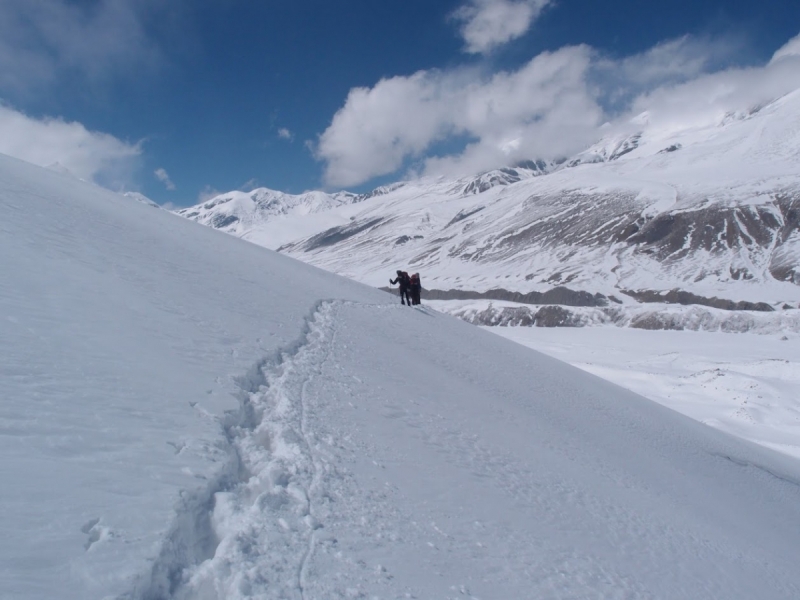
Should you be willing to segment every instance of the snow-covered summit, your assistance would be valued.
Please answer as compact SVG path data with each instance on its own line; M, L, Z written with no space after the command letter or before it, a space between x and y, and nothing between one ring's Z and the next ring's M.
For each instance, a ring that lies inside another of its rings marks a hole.
M241 233L275 217L289 215L304 216L329 210L358 201L358 196L347 192L340 192L332 194L317 191L313 191L298 195L288 194L265 188L259 188L249 192L233 191L215 196L198 205L177 211L180 215L203 224L232 233Z

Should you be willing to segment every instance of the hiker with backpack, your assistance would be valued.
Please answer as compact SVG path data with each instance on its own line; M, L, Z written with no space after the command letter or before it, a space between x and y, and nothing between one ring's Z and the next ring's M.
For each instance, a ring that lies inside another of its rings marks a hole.
M410 277L407 272L401 270L397 270L397 278L389 281L391 285L399 284L399 289L401 300L401 304L407 304L411 307L410 286Z
M419 273L415 273L410 276L410 281L409 288L411 299L413 305L421 305L421 281Z

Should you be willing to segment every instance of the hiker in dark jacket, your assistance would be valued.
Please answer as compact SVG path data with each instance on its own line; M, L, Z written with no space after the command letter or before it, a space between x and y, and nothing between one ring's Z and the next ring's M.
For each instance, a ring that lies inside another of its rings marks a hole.
M409 294L410 290L410 278L407 272L399 270L397 270L397 278L394 280L389 279L391 285L399 284L399 290L402 304L406 304L411 305L411 299Z
M410 283L409 288L411 299L413 305L417 305L421 304L421 280L418 272L410 276Z

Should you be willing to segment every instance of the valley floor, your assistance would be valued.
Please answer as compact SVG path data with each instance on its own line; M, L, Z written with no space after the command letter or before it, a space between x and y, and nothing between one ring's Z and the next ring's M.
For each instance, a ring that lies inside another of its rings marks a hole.
M795 334L779 335L736 334L687 331L652 331L619 327L606 326L577 328L505 327L486 327L489 331L569 363L709 425L800 459L800 336Z

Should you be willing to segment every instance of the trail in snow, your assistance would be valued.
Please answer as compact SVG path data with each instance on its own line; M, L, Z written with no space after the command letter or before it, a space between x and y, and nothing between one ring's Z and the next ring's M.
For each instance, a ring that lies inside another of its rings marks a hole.
M186 553L174 554L175 542L169 541L153 571L154 575L146 589L138 596L147 600L187 600L191 598L294 598L298 599L348 597L355 593L352 583L363 579L363 563L348 561L336 549L338 541L328 535L318 539L328 517L334 516L340 521L358 513L362 522L371 510L365 506L338 512L332 504L346 505L353 495L348 473L337 464L335 436L329 434L321 441L321 424L311 425L312 414L326 386L322 371L340 369L329 364L331 349L336 336L336 316L344 302L327 301L319 303L307 321L307 329L298 342L273 360L264 361L239 381L241 407L237 415L228 414L226 432L239 473L238 480L222 479L214 482L202 497L211 498L210 502L194 502L188 510L208 511L207 521L217 543L213 550L193 562ZM326 545L336 562L335 577L315 577L314 557L320 544ZM178 515L177 520L203 524L203 515ZM186 540L204 537L196 532L182 535ZM383 571L378 569L377 580L386 579ZM398 309L393 304L386 307L387 311Z
M320 303L308 318L306 330L297 342L241 379L241 410L228 418L227 433L239 466L239 480L210 491L207 521L218 543L204 559L159 569L177 575L172 581L156 581L142 598L149 600L397 598L586 597L722 597L741 587L741 598L760 590L768 597L790 597L797 589L776 557L775 523L760 506L762 493L797 495L781 485L795 480L716 444L705 448L711 430L701 432L699 446L687 427L675 438L674 417L613 389L615 400L573 404L565 365L550 363L551 376L523 377L522 354L438 315L403 307L332 301ZM470 361L470 345L444 352L450 330L473 334L504 360L488 367L494 378L486 379L483 366ZM739 502L759 525L742 531L709 514L708 498L735 492L729 503ZM760 482L763 492L749 494L752 475L739 472L742 466L759 468L780 480ZM702 474L703 487L694 489L683 474L689 463ZM406 372L402 356L411 351L420 356L415 372ZM569 420L579 405L586 421ZM602 459L608 455L628 457L619 464ZM564 434L563 419L579 430ZM435 331L427 331L430 317L438 321ZM429 377L432 372L446 374L441 382ZM736 578L729 569L734 563L741 572ZM603 395L605 384L598 381L596 393ZM645 458L629 456L632 446ZM550 379L560 387L548 389Z
M210 520L218 542L212 556L196 565L183 565L181 579L167 589L158 580L144 597L184 599L200 597L235 598L249 597L306 599L308 566L315 549L315 532L320 527L317 505L325 502L322 481L326 475L327 463L315 454L316 441L308 423L307 395L309 386L325 365L334 328L336 304L323 301L308 320L307 330L295 347L282 352L276 360L263 363L239 381L242 390L240 414L227 427L228 438L240 464L240 479L235 485L215 491Z

